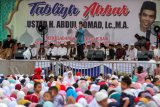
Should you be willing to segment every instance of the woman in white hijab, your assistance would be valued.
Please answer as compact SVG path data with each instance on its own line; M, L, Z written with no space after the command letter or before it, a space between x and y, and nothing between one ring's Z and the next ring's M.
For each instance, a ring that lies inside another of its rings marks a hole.
M64 83L68 82L66 83L74 84L75 82L72 71L68 71L67 74L69 75L65 75L63 81Z

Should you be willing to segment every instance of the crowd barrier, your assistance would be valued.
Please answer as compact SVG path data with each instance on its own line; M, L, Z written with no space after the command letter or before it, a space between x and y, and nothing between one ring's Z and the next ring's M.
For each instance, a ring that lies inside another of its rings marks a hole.
M143 66L146 71L150 66L151 66L156 63L150 63L146 61L62 61L44 60L1 60L0 63L0 71L1 73L6 75L11 74L26 74L30 75L34 73L34 68L39 67L41 67L43 71L43 73L47 74L49 69L53 71L55 75L62 75L65 70L68 69L72 70L74 75L77 73L75 72L81 72L81 74L87 76L85 75L92 76L97 76L101 73L106 74L113 74L114 72L122 74L124 73L127 74L132 74L133 70L139 66Z

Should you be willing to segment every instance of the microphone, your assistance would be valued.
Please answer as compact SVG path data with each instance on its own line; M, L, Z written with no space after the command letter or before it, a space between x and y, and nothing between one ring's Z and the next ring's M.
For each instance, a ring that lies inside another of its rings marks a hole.
M149 28L146 33L146 39L150 40L151 30Z

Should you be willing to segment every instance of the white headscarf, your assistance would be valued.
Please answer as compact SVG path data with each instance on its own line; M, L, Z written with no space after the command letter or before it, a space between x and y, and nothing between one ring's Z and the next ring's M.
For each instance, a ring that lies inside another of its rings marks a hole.
M10 103L9 101L8 107L16 107L17 103L16 101L11 101Z
M78 103L82 105L84 107L88 107L88 106L87 102L85 98L80 98L78 101Z
M4 86L3 88L5 96L10 96L10 90L8 86Z
M3 103L0 103L0 107L7 107L7 105Z
M72 71L68 71L67 73L68 74L64 76L63 82L65 83L66 82L72 84L76 83L75 82L73 75ZM70 77L69 79L68 75L70 72L72 75L71 79Z
M15 88L15 84L10 84L9 87L12 92Z
M3 80L2 85L2 87L9 86L10 84L8 80Z
M8 107L8 105L11 101L7 98L4 98L2 101L2 103L6 104ZM0 105L0 107L1 107L1 106Z
M25 93L23 91L19 91L18 93L17 91L17 102L19 100L24 99Z

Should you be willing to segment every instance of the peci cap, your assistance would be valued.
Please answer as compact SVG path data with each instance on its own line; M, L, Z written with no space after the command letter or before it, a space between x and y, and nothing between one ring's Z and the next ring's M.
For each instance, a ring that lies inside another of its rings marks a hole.
M99 102L107 98L109 96L105 93L100 91L101 92L97 92L95 95L95 98L97 102Z
M155 18L156 16L156 11L157 13L156 7L156 3L151 1L144 1L141 8L140 13L141 15L142 13L142 11L146 9L147 10L151 10L155 12Z
M11 35L7 35L7 37L11 37Z

